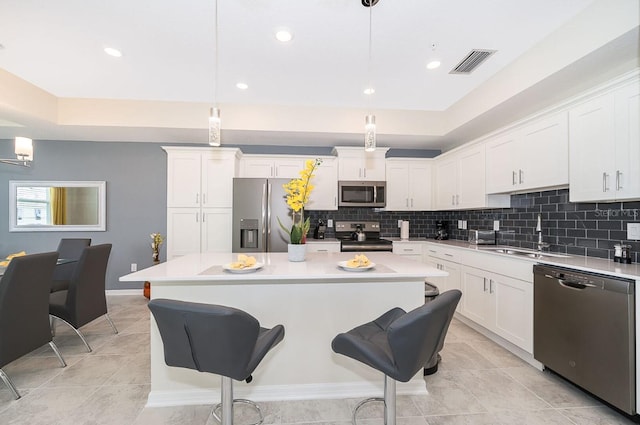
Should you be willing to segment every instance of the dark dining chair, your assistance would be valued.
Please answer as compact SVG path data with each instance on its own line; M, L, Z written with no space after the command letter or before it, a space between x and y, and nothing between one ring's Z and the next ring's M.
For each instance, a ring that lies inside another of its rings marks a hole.
M71 262L57 265L54 271L53 280L51 288L51 292L59 291L68 289L73 273L77 264L77 261L80 257L85 247L89 246L91 243L91 238L62 238L57 248L58 256L59 260L76 260Z
M148 306L154 317L163 342L165 363L169 366L178 367L221 375L221 403L214 407L213 416L223 425L233 425L233 403L243 403L255 407L261 418L255 425L262 423L264 418L260 409L253 401L242 399L233 399L233 380L250 382L252 373L267 353L283 339L285 331L283 325L277 325L270 329L262 327L256 318L241 310L226 306L188 302L165 299L154 299L149 302ZM221 408L221 416L216 412Z
M57 319L61 320L71 327L81 339L88 351L93 351L79 329L86 324L104 315L116 335L118 331L108 315L105 292L105 282L107 265L112 245L107 243L84 248L69 284L68 289L50 293L49 300L49 312L52 318L51 323L51 331L55 334L55 323Z
M436 356L443 342L461 295L460 290L450 290L439 295L432 301L409 312L397 307L390 310L371 322L359 326L347 332L337 335L332 342L333 351L361 362L385 374L384 389L384 398L370 398L362 401L354 408L352 421L355 425L357 412L365 404L371 401L384 401L384 425L395 425L396 417L396 381L407 382L429 361Z
M2 368L13 361L48 343L58 358L63 368L66 364L53 341L49 323L49 311L48 304L49 290L54 269L58 255L55 251L50 253L34 254L13 258L0 281L0 377L10 389L16 399L20 398L18 391Z

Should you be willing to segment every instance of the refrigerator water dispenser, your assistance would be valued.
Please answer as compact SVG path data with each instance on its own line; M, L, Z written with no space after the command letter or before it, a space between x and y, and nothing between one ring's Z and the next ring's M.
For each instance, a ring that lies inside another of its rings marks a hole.
M241 248L249 248L258 249L258 243L259 219L240 219L240 236Z

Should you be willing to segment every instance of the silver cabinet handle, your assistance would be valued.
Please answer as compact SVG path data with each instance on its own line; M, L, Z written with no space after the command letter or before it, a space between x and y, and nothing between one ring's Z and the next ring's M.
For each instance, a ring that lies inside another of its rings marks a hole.
M608 183L608 179L609 175L605 172L603 172L603 192L607 192L609 190Z
M328 249L318 249L317 252L328 252Z
M202 213L202 223L206 222L205 221L205 213Z
M334 196L334 206L337 206L337 197Z
M275 176L274 173L274 168L272 165L270 168L270 176L274 177Z
M199 193L196 194L196 199L195 203L198 204L199 204Z
M516 185L517 183L516 178L517 174L516 171L512 171L512 185Z
M406 207L410 206L409 205L409 200L410 199L406 198Z
M413 249L405 248L402 250L405 252L411 252L415 251Z
M438 252L434 250L429 250L429 252L434 253Z
M195 220L197 224L199 221L199 213L196 213L195 216Z
M365 167L363 170L364 179L365 178L367 177L367 172L366 174L367 169Z
M623 188L621 182L621 178L623 173L618 170L616 172L616 190L620 190Z
M449 257L453 257L453 255L448 253L444 253L444 255Z
M485 278L483 278L483 292L486 292L487 290L487 279Z
M493 281L491 278L489 281L489 293L492 294L494 293L493 286Z
M519 171L519 184L522 184L523 182L523 171L521 168Z
M457 194L455 195L456 201L456 205L459 205L459 195Z
M361 179L362 175L362 168L359 168L359 176Z
M455 195L452 195L452 205L455 205Z
M413 200L414 201L412 197L411 200L411 205L409 206L413 207L413 202L414 204Z

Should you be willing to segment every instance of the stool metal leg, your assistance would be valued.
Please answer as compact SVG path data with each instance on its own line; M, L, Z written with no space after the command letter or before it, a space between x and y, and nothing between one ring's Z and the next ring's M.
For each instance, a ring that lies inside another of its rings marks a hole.
M221 393L221 403L218 404L213 408L211 413L218 422L222 425L233 425L234 413L234 404L239 403L248 405L254 408L257 412L259 416L259 420L257 422L247 425L261 425L265 419L259 406L253 401L245 399L233 399L233 380L230 378L222 376ZM220 415L218 412L221 410Z
M396 381L389 377L385 375L384 397L385 405L384 421L385 425L395 425L396 421Z

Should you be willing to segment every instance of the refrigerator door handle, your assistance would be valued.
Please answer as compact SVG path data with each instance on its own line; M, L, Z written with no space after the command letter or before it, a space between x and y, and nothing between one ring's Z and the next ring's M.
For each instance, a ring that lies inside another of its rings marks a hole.
M263 189L261 205L261 216L263 225L262 226L262 248L265 252L266 250L267 236L266 232L267 222L267 183L263 183Z
M270 252L272 248L268 245L271 237L271 201L272 196L271 191L272 187L271 183L267 183L267 196L268 204L266 209L267 213L266 221L267 233L266 242L265 247L266 247L265 251Z

